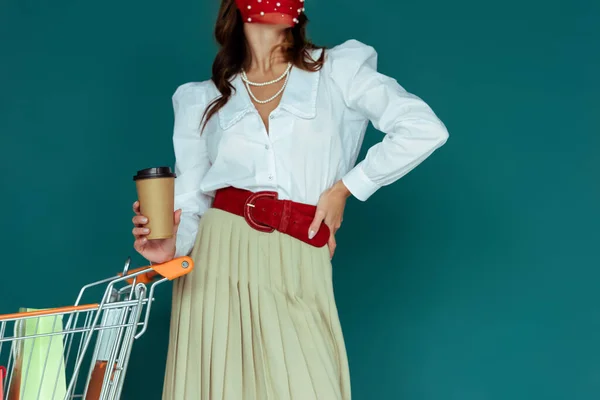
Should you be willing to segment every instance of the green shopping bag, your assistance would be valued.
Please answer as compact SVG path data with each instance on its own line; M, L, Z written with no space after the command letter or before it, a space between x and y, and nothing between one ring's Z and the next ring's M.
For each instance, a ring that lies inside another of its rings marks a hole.
M16 335L20 337L58 333L53 335L28 338L19 341L15 349L15 359L14 376L8 396L8 400L63 400L66 395L66 385L63 340L62 330L63 326L62 315L52 315L30 318L18 321L15 325ZM36 309L20 309L20 312L38 311Z

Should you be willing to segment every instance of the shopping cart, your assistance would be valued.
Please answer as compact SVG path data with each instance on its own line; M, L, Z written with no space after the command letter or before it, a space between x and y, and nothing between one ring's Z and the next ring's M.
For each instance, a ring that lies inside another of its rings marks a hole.
M130 270L130 258L126 262L122 273L87 285L82 288L73 306L30 311L0 316L0 400L66 400L70 399L109 400L120 398L134 340L139 338L147 331L154 292L158 285L185 275L193 269L193 261L188 257L180 257L166 263ZM104 292L100 304L82 304L82 299L94 291Z

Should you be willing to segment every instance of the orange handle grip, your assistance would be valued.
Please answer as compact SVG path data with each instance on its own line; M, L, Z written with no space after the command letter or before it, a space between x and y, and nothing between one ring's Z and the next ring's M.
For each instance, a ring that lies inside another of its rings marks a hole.
M152 269L147 272L143 274L136 276L137 282L145 284L151 283L158 275L158 273ZM137 268L130 270L128 270L127 275L131 275L141 271L149 269L152 266L146 266L144 267ZM127 279L128 284L133 284L134 278ZM122 276L122 273L119 273L119 276Z
M158 264L154 264L149 266L138 268L128 271L128 275L151 268L148 272L137 276L137 282L146 284L150 283L158 277L162 277L171 280L175 279L187 274L193 270L194 266L193 260L187 256L179 257L164 263ZM133 284L133 278L127 280L128 283Z

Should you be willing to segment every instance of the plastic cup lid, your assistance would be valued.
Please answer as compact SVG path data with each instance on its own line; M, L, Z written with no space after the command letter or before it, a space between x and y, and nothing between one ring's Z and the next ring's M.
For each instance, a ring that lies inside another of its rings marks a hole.
M165 178L170 177L174 178L177 176L172 171L170 167L155 167L151 168L144 169L137 171L137 174L133 178L134 181L137 180L155 178Z

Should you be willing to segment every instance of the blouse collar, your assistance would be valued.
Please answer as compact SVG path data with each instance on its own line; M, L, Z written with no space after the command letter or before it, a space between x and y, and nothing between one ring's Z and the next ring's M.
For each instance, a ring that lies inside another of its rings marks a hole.
M278 108L284 109L289 112L301 118L310 119L316 117L316 106L318 85L320 76L320 71L312 72L306 71L293 67L290 71L287 85L283 92ZM244 116L255 109L239 73L231 79L234 90L230 99L218 112L220 125L223 130L227 129L237 122Z

